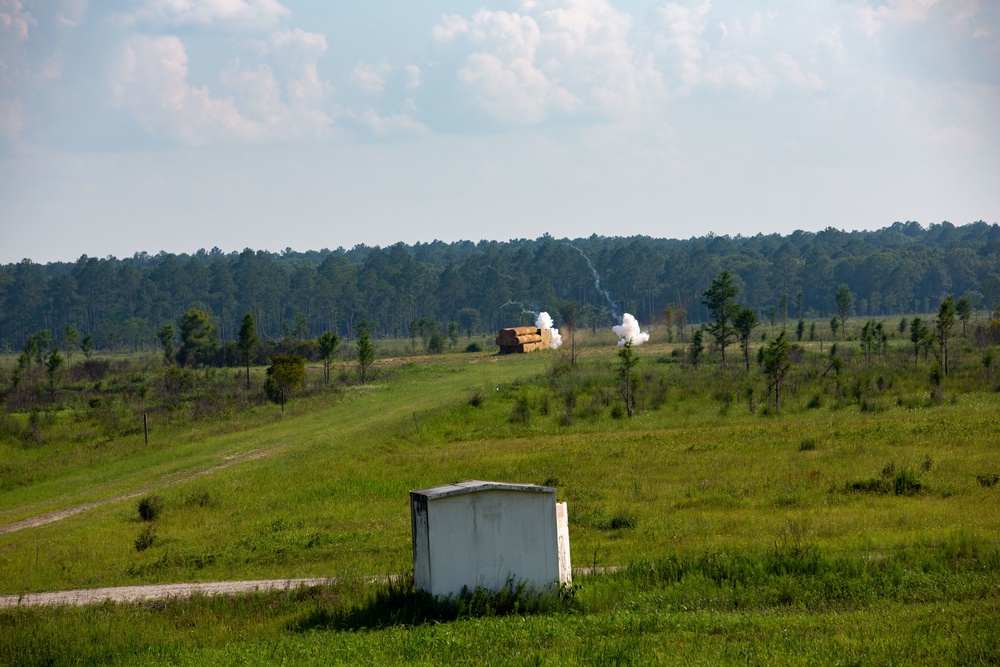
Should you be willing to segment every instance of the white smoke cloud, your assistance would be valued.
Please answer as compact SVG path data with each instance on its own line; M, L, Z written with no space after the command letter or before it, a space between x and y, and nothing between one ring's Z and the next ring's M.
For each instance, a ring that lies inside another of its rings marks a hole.
M622 320L622 324L617 326L612 327L613 332L619 336L618 346L623 346L626 341L631 341L633 345L638 346L648 341L650 337L648 333L640 331L640 326L635 317L628 313L625 313Z
M562 338L557 328L553 328L553 320L547 312L543 311L538 316L535 322L535 326L540 329L550 329L552 332L552 340L550 344L550 349L558 349L562 344Z

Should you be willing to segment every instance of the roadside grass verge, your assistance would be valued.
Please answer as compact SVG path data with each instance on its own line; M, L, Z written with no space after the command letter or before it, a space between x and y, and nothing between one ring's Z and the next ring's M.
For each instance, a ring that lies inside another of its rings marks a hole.
M747 660L777 664L906 661L921 664L994 664L1000 656L1000 632L994 620L1000 611L1000 556L979 537L957 532L946 544L902 550L879 559L841 558L815 551L801 557L773 550L761 553L712 552L680 554L639 562L615 573L578 578L573 591L541 597L514 585L494 596L478 591L454 600L438 600L412 589L412 579L376 584L350 577L288 592L76 608L29 608L0 610L0 664L36 665L87 664L356 664L360 662L436 664L478 660L494 664L745 664Z

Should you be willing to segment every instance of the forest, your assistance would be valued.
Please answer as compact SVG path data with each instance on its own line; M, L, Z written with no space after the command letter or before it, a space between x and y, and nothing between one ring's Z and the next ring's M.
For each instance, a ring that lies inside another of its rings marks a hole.
M711 319L701 296L720 271L729 271L745 305L763 321L824 317L837 312L836 292L845 285L853 296L850 316L869 317L934 312L945 296L966 297L973 308L993 310L1000 301L1000 225L980 221L965 225L899 222L875 231L824 231L734 237L709 235L682 240L640 236L557 239L547 235L533 240L436 242L300 252L198 250L195 254L139 253L125 259L81 256L77 261L39 264L27 259L0 267L0 352L21 350L35 332L50 331L56 345L77 344L62 337L79 335L92 349L126 351L157 346L157 334L193 308L208 314L219 343L236 341L245 314L252 314L261 339L314 338L327 331L352 340L362 327L377 338L407 338L415 321L455 322L462 333L488 332L532 319L531 311L554 309L560 301L574 301L585 306L591 326L609 326L628 311L644 323L660 322L667 307L684 313L689 324Z

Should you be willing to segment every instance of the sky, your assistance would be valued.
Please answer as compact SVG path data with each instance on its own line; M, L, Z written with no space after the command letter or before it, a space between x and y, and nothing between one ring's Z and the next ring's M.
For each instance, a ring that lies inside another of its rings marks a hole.
M280 0L0 0L0 263L70 261L79 258L253 248L280 251L455 240L642 235L673 238L838 229L877 229L899 221L998 222L1000 206L1000 4L991 0L674 0L456 0L304 1Z

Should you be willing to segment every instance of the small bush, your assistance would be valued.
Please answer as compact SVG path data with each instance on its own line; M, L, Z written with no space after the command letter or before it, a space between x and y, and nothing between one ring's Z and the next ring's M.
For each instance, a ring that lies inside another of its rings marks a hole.
M139 500L137 504L138 513L142 521L150 522L156 520L162 512L163 504L160 497L155 495L145 497Z
M527 397L522 396L515 405L509 419L510 423L520 423L526 426L530 423L530 403Z
M470 353L482 352L483 350L482 346L477 342L472 342L465 347L465 352Z
M979 485L985 488L990 488L1000 482L1000 476L996 473L991 473L987 474L980 474L976 476L977 481Z
M191 505L196 505L200 507L205 507L211 504L212 500L209 492L205 491L197 492L188 495L185 500L186 504Z
M898 471L893 479L893 491L895 495L915 495L921 491L922 483L914 470L907 468L903 468Z
M468 404L473 407L478 408L482 406L485 399L483 395L480 391L476 390L472 394L468 400Z
M884 495L910 496L920 493L923 487L922 483L915 471L909 468L896 468L895 464L890 463L883 467L881 477L849 482L845 485L845 490L849 492L857 492Z
M137 552L141 552L151 547L155 543L156 537L154 526L145 526L140 532L135 540L134 545Z
M815 393L808 402L807 407L809 409L816 409L821 407L822 401L820 393Z
M633 529L637 526L638 520L636 516L622 512L618 512L609 518L606 525L608 529L612 530L629 529Z

